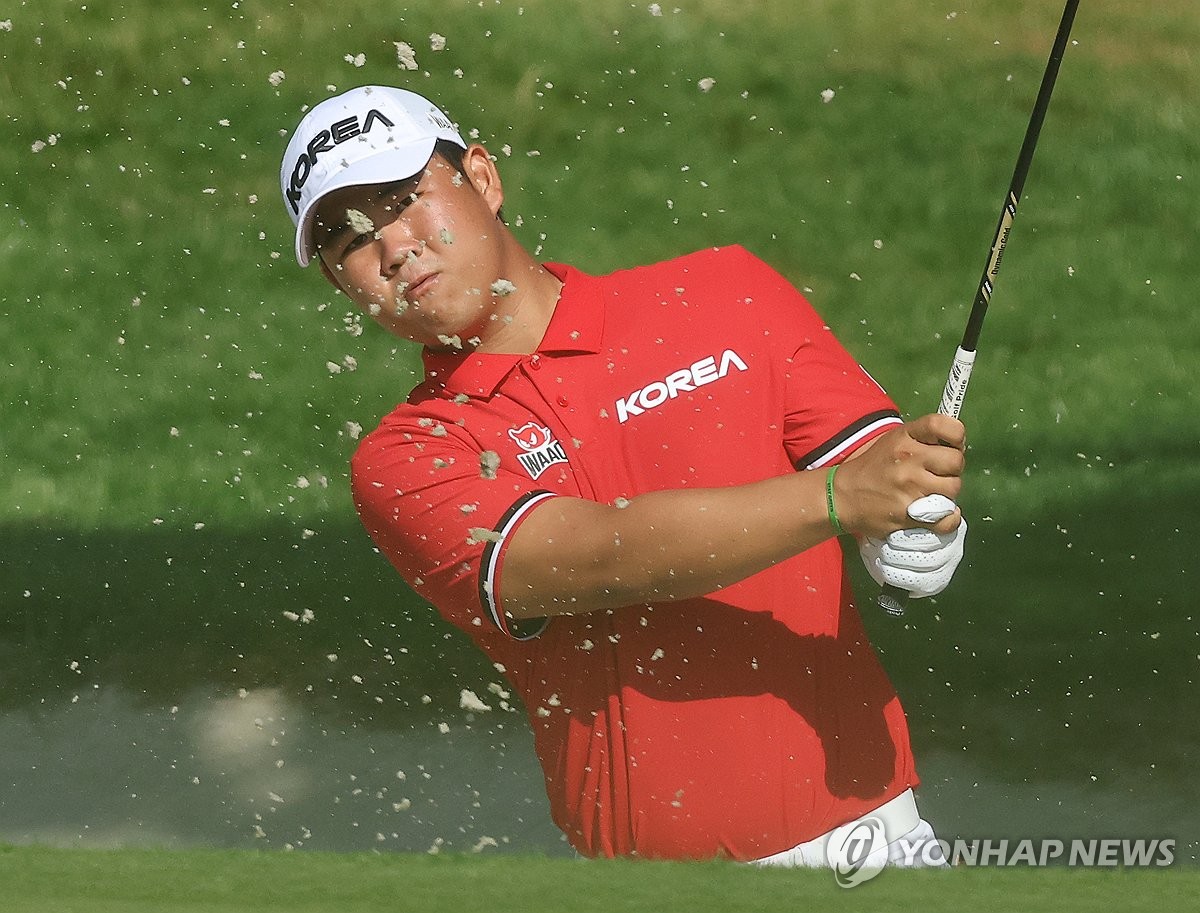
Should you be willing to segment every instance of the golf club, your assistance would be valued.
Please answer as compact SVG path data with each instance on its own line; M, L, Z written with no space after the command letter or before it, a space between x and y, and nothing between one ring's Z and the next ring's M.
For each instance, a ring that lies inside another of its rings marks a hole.
M956 352L938 409L939 413L957 418L961 410L975 359L979 336L994 289L1024 187L1080 0L1068 0L1059 27L1001 213L986 265L981 277L961 343ZM903 615L909 593L896 585L885 584L877 597L877 604L893 617Z

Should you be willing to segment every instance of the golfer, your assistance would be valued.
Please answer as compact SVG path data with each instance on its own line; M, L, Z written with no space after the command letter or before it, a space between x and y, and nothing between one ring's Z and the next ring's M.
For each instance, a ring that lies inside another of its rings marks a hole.
M527 710L555 822L581 855L825 864L829 833L864 818L878 822L895 863L901 841L933 840L911 791L918 782L903 709L862 628L837 535L855 536L874 575L925 597L944 589L961 557L966 526L956 506L964 457L964 428L957 420L933 414L905 423L886 394L840 345L800 292L742 246L712 248L599 276L533 257L504 224L502 175L484 146L464 141L450 119L426 98L401 89L370 85L320 102L303 117L283 156L281 183L301 267L315 260L325 278L388 332L421 345L425 380L361 442L352 462L352 493L364 526L410 587L468 635L500 667Z

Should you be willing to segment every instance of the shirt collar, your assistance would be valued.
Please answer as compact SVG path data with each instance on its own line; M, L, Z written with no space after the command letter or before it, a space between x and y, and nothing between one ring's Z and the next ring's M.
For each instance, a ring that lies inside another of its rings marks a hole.
M604 320L604 300L589 277L573 267L565 264L544 263L545 268L563 282L561 293L544 335L536 350L536 354L595 353L600 351ZM528 355L432 351L425 348L422 352L426 383L454 394L462 393L475 398L491 397L514 367Z

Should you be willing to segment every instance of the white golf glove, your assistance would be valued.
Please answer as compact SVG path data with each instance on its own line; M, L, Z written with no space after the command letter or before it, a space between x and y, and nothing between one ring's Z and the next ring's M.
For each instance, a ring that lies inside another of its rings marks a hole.
M939 534L924 528L895 531L883 541L867 537L860 542L860 554L868 571L878 584L891 584L907 591L915 598L933 596L943 591L949 583L963 555L967 524L965 517L955 531L947 534ZM915 521L933 523L953 513L956 504L942 495L930 495L913 502L908 509L908 515Z

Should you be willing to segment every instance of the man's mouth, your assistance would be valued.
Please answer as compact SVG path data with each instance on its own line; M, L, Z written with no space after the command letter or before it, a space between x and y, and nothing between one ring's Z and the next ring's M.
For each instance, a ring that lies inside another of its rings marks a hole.
M401 293L405 298L411 301L415 300L433 288L438 280L438 273L429 273L422 276L418 277L408 285Z

